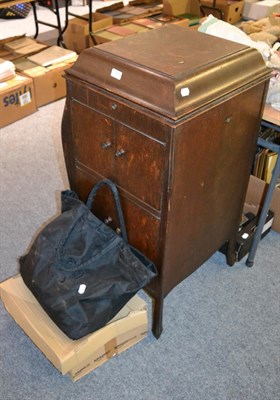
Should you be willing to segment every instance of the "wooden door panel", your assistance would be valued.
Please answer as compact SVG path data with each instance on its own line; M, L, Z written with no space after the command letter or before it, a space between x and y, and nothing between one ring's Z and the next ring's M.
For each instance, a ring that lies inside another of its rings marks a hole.
M114 166L114 146L113 121L104 115L74 101L72 101L72 119L73 117L72 128L76 161L86 166L90 169L99 172L104 176L113 176Z
M161 210L161 201L164 177L165 157L166 148L165 144L131 129L126 126L116 123L116 149L115 156L116 178L118 185L151 206L158 210Z

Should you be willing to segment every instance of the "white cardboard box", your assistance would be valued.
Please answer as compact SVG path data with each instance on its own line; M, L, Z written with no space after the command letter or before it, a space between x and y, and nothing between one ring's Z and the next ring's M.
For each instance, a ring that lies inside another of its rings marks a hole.
M265 18L266 18L271 7L278 5L279 5L279 0L266 0L254 2L249 0L250 1L245 0L245 4L243 12L243 17L247 19L258 20Z
M147 307L145 302L137 295L133 297L114 319L101 329L78 340L72 340L65 335L48 316L24 283L20 275L17 275L5 281L0 284L0 293L2 302L9 313L17 323L58 370L63 374L68 374L74 382L89 373L114 356L131 347L145 337L147 333Z

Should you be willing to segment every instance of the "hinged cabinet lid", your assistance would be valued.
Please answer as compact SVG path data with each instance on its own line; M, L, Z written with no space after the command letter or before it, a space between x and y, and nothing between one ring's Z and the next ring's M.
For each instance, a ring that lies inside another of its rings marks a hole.
M72 68L68 70L67 74L74 76L171 118L176 119L236 91L240 92L265 80L269 79L270 73L258 51L243 45L171 24L164 27L130 36L120 40L110 42L87 49L81 54Z

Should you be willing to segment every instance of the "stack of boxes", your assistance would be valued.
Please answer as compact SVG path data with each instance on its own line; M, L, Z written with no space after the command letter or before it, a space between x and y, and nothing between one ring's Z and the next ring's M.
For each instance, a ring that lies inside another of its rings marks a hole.
M56 100L66 96L66 87L65 82L62 76L65 69L70 67L77 58L77 54L75 52L63 49L57 46L52 46L50 49L46 44L37 42L35 39L28 38L23 35L6 39L0 41L0 66L5 64L8 59L14 67L16 72L10 80L0 75L0 112L1 114L0 127L5 126L22 118L36 111L37 108ZM51 50L51 54L56 54L57 51L66 53L68 57L54 59L50 58L50 62L46 66L35 63L29 59L36 54L43 54L47 51Z
M211 10L214 0L163 0L162 2L149 0L137 1L131 1L126 7L123 3L116 4L99 9L93 16L92 30L96 44L120 39L129 35L143 32L149 29L156 29L168 23L174 23L186 27L198 26L201 14L200 6L205 6ZM84 15L70 20L66 31L64 34L64 39L66 46L80 53L86 48L93 46L92 38L90 38L89 30L88 15ZM215 7L220 10L224 21L234 24L241 19L244 5L244 1L236 0L215 0Z

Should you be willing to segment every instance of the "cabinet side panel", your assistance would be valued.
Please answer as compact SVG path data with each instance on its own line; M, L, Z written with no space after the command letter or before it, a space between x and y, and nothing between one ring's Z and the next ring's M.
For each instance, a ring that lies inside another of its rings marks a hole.
M67 173L69 181L70 187L75 190L74 186L75 178L74 180L76 166L75 165L74 146L72 136L72 131L71 108L71 103L72 87L69 81L66 81L67 89L67 96L64 109L61 128L61 135L63 150Z
M262 109L264 85L262 84L236 96L224 103L211 109L179 126L175 132L173 155L173 170L171 179L172 183L167 226L166 243L163 269L165 273L163 284L165 295L177 284L194 271L227 241L235 237L241 216L255 150Z

